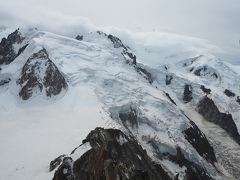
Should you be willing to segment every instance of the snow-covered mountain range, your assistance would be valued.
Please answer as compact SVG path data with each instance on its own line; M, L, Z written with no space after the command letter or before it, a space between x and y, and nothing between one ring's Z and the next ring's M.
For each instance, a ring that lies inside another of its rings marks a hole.
M131 42L125 38L121 39L113 34L97 31L79 33L72 37L59 35L35 29L18 29L11 33L7 28L0 32L1 41L0 48L0 154L2 161L0 179L44 180L48 179L61 180L94 179L121 180L196 179L240 179L240 80L239 68L225 62L214 55L210 50L215 46L188 38L188 47L178 47L182 38L163 34L158 37L161 42L156 46L140 43Z

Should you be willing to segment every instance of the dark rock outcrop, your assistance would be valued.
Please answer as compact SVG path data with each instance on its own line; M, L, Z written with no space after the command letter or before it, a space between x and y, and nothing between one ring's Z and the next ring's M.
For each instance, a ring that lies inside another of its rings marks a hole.
M0 65L3 64L9 64L17 57L22 53L27 46L28 45L25 45L21 48L19 50L17 54L14 50L13 44L19 44L23 42L24 38L19 31L19 29L13 32L14 33L9 34L7 38L3 38L1 41L0 46Z
M116 48L122 48L122 53L121 53L123 57L124 57L127 64L133 65L136 71L147 80L151 85L153 81L152 74L138 64L137 63L137 58L135 54L133 53L132 52L129 47L123 44L121 40L117 37L110 34L108 35L100 31L98 31L96 32L100 35L107 36L108 39L113 43L113 47Z
M53 180L111 180L166 180L170 179L169 175L167 174L161 166L154 163L148 156L145 150L138 144L136 140L130 138L124 134L119 130L114 129L110 129L96 128L95 130L91 131L87 137L83 142L83 144L88 142L92 148L86 152L80 157L75 161L69 157L65 157L62 163L57 170L54 175Z
M165 81L166 85L170 85L173 78L172 75L166 75L166 80Z
M0 86L2 86L9 83L11 80L12 79L8 78L6 79L0 80Z
M205 86L201 85L200 88L204 93L209 94L211 93L211 89L206 88Z
M76 38L77 40L82 41L83 39L83 35L77 35Z
M180 165L180 167L181 167L185 166L187 168L185 172L186 174L184 178L186 180L213 180L213 179L204 168L193 162L192 162L185 158L184 154L183 154L181 149L178 146L177 148L177 154L175 155L170 155L169 153L169 159L176 163Z
M110 34L108 36L108 40L109 38L112 42L114 46L114 48L120 48L121 47L125 49L126 51L127 49L127 48L118 37L114 36Z
M54 63L50 60L46 50L44 49L43 49L38 52L34 54L28 59L23 68L21 73L21 77L17 82L21 87L21 91L20 89L19 95L23 100L27 100L28 99L32 96L33 92L34 89L41 92L45 90L46 97L47 96L54 96L59 94L62 90L67 88L67 84L65 79L58 69Z
M136 65L136 61L137 63L136 59L136 55L135 55L127 50L124 49L122 53L122 55L126 58L128 65L130 63ZM130 59L131 59L131 61L127 60Z
M240 105L240 97L238 95L237 98L236 103L237 101Z
M53 180L75 180L73 171L72 167L74 162L73 162L72 158L68 157L64 157L60 166L56 171L54 175ZM94 179L90 179L88 180L92 180ZM82 180L81 177L79 180L81 179Z
M149 72L145 69L137 65L136 64L135 68L138 73L142 76L151 84L153 83L153 79L151 73Z
M236 94L231 91L227 89L225 89L224 94L229 97L234 97L235 95Z
M205 65L204 67L198 68L198 69L194 71L194 74L197 76L201 76L201 72L203 72L207 71L207 67Z
M197 107L197 110L205 119L218 125L222 128L239 144L240 144L240 136L236 125L233 119L231 114L228 114L220 112L213 100L205 96L199 103Z
M149 139L147 143L153 148L157 157L162 160L167 159L167 160L179 165L180 167L184 167L186 168L184 178L182 179L187 180L213 180L213 179L206 169L198 164L193 160L190 160L183 155L187 153L179 147L177 146L175 150L175 148L168 152L164 151L163 153L160 149L159 146L161 146L161 142L159 145L159 141L157 141L154 139ZM176 175L175 179L177 179L177 176L179 175Z
M95 31L100 35L108 36L107 35L107 34L103 32L98 30L99 31Z
M124 58L125 56L126 61L128 64L132 64L136 65L136 55L133 54L130 50L130 48L123 44L121 40L117 37L110 34L106 37L108 37L108 39L110 39L113 44L114 48L123 48L122 54Z
M124 112L120 112L119 115L119 117L123 124L126 128L130 125L133 128L137 128L138 126L137 112L134 108L130 107L129 111Z
M165 94L171 102L175 105L176 105L175 101L172 99L168 93L165 93Z
M191 101L192 99L192 86L187 84L184 86L183 100L185 104L186 103L187 103Z
M62 163L64 158L66 155L60 155L60 156L56 158L52 161L50 162L49 171L51 172L52 171Z
M216 162L217 162L213 147L210 144L206 137L200 130L194 122L189 119L190 121L191 127L190 127L183 131L183 133L188 141L196 150L199 154L209 162L213 164Z
M198 67L194 72L195 75L198 76L207 76L207 75L216 79L218 78L218 76L216 72L211 68L207 66L202 66L204 67Z

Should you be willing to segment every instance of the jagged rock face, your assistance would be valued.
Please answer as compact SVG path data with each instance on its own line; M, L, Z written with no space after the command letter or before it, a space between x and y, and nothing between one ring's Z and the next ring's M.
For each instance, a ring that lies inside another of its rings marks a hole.
M240 105L240 97L238 95L236 102L238 102Z
M207 76L217 79L218 77L217 73L212 69L211 68L207 66L202 66L204 67L198 67L194 72L195 75L198 76Z
M191 101L192 99L192 86L187 84L186 84L184 88L183 99L184 103L187 103Z
M108 39L110 39L114 46L114 48L123 48L122 54L125 58L127 62L128 63L136 65L136 55L133 54L127 46L125 46L119 38L110 34L106 37L108 37Z
M165 79L166 85L170 85L173 78L171 75L166 75L166 81Z
M83 39L83 35L77 35L76 38L77 40L82 41Z
M161 138L159 137L155 139L156 136L150 137L152 136L142 136L141 139L147 144L148 148L151 144L154 154L157 154L156 158L162 160L166 159L171 161L175 163L181 167L185 167L188 169L180 176L191 179L211 179L211 175L209 173L204 167L194 160L198 155L196 154L194 158L188 153L185 150L184 155L179 156L172 152L177 151L176 147L167 145L161 143ZM214 166L217 162L213 147L210 144L206 136L201 131L193 121L192 121L185 115L189 122L189 126L181 132L184 136L184 137L189 143L188 147L192 145L192 148L196 150L196 152L210 164ZM145 122L148 126L155 126L148 121L146 117L141 117L141 112L139 112L135 109L130 106L129 110L124 108L120 110L118 115L121 122L124 127L129 130L129 134L135 135ZM167 95L170 95L168 93L164 93ZM181 170L177 172L182 173ZM113 110L114 113L117 110ZM170 156L173 159L169 159ZM175 104L174 100L172 103ZM114 116L111 117L114 118Z
M175 155L169 155L169 159L170 159L174 162L175 162L181 166L186 166L186 174L184 178L184 179L189 180L213 180L213 178L208 174L204 168L198 165L193 162L191 162L185 158L180 148L177 148L177 154Z
M153 83L153 79L151 73L150 73L145 69L141 67L136 65L135 68L138 73L142 76L151 84Z
M165 93L169 100L175 105L177 105L173 99L172 99L168 93Z
M66 155L60 155L60 156L56 158L52 161L50 163L49 170L50 172L54 170L56 168L62 163L65 156Z
M58 69L54 63L50 60L46 50L44 49L43 49L38 52L32 55L27 61L22 70L21 77L17 82L21 87L21 89L19 93L19 96L24 100L25 100L29 99L32 95L34 90L40 91L41 93L44 89L45 91L46 96L54 96L59 94L62 90L67 88L67 84L65 79Z
M234 97L235 95L236 94L231 91L227 89L225 89L224 94L229 97Z
M196 150L199 154L209 162L213 164L216 162L217 162L215 154L213 148L208 141L206 137L200 130L194 122L190 120L190 124L193 126L189 128L183 131L183 132L185 135L185 137L188 141Z
M131 52L130 48L123 44L121 40L117 37L112 35L111 34L107 35L105 33L97 31L101 36L102 34L108 37L108 38L113 44L114 48L122 48L123 50L121 54L122 54L125 59L127 64L134 65L135 70L142 76L151 84L153 81L152 74L145 69L137 64L137 59L136 55Z
M20 30L17 30L10 34L9 34L7 38L3 38L1 41L0 46L0 64L9 64L18 56L22 53L27 46L28 45L25 45L21 48L19 50L17 54L14 50L13 44L21 44L24 39L24 37L22 37L20 32L18 31Z
M211 89L206 88L205 86L201 85L200 88L204 93L209 94L211 93Z
M0 80L0 86L2 86L9 83L11 80L12 79L8 78L6 79Z
M157 165L151 161L146 152L134 139L128 137L119 130L111 129L96 128L96 129L92 131L82 143L90 143L92 148L85 153L74 162L70 157L65 157L62 163L57 170L54 175L53 180L91 180L95 179L102 180L160 180L166 180L170 179L170 178L160 165Z
M114 44L114 48L116 48L123 47L126 51L127 49L128 48L124 45L123 44L121 40L117 37L110 34L109 33L108 37L112 42Z
M151 146L159 159L163 160L167 159L168 160L180 166L178 167L186 167L185 172L181 179L188 180L210 180L214 179L210 176L205 168L199 165L195 162L190 160L184 156L184 150L177 146L175 150L175 148L166 152L161 152L160 148L159 147L159 142L154 139L149 139L148 142L149 146ZM179 176L179 174L177 174L175 178L173 178L177 180Z
M151 84L152 84L154 79L153 79L152 75L149 71L139 64L137 62L137 57L128 46L123 43L121 39L118 38L118 37L111 34L107 34L101 31L97 31L96 33L100 36L108 39L113 44L113 48L119 48L121 51L121 55L123 56L126 63L127 64L131 65L137 72ZM76 39L81 40L83 39L83 36L79 35L77 35Z
M219 111L213 100L209 98L206 96L200 101L198 105L197 110L205 119L218 125L224 129L239 145L240 143L240 136L237 129L236 125L233 119L231 114L226 114Z

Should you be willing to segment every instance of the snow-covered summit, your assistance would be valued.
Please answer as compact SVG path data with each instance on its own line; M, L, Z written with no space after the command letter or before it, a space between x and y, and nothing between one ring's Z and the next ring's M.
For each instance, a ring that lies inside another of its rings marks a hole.
M116 36L99 31L75 35L76 39L34 29L16 30L13 35L9 36L1 41L0 48L1 63L0 68L0 139L2 143L0 153L5 163L0 169L4 169L0 177L4 179L52 179L55 171L49 172L48 164L62 153L66 155L59 157L71 158L77 156L75 160L81 157L87 150L81 150L77 155L69 153L79 145L89 132L97 127L120 129L123 133L132 138L145 149L149 158L167 172L169 178L188 179L195 177L199 179L224 179L232 177L239 178L240 149L239 144L240 114L240 89L239 74L233 70L230 66L210 53L203 54L187 53L195 56L186 58L186 53L174 54L163 61L162 49L169 49L168 44L155 47L147 47L143 50L144 44L127 43ZM160 60L156 66L150 63L153 58L155 62L158 56ZM61 169L62 158L60 158L60 162L56 168ZM174 48L164 54L174 52ZM207 103L203 103L204 99L208 99Z

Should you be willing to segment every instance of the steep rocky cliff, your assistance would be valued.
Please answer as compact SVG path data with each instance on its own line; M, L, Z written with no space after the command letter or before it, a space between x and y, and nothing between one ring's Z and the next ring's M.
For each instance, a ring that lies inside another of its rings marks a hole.
M20 77L16 84L19 84L21 88L19 95L23 100L27 100L28 99L33 95L34 91L38 91L43 93L47 96L49 96L49 97L58 95L61 91L67 88L67 84L65 79L54 63L50 60L48 55L46 49L43 49L33 54L27 61L23 67L21 74L21 79Z

